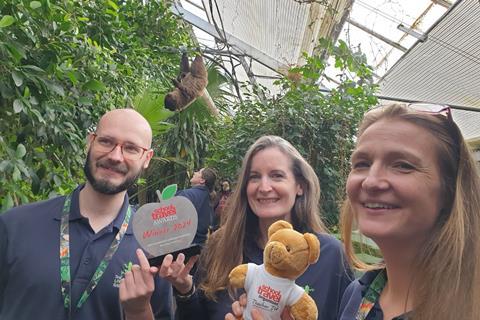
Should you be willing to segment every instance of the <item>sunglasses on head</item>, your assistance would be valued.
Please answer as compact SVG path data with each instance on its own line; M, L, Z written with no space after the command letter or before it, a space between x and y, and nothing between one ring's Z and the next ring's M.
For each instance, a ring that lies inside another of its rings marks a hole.
M441 114L445 116L450 120L454 120L452 119L451 108L447 105L436 104L424 103L409 103L411 104L407 104L407 107L411 109L416 111L421 112L436 114Z
M429 103L415 102L416 103L403 104L408 108L416 112L426 113L431 114L439 114L445 116L449 120L453 122L452 114L451 109L448 105L434 104ZM382 110L387 105L379 105L368 111L367 113L371 112L375 112L378 110Z

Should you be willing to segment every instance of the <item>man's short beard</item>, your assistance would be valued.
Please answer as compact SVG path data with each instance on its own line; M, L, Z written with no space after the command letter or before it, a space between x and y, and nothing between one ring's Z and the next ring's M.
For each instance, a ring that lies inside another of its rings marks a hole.
M126 190L130 188L137 180L142 173L144 169L140 169L138 173L131 177L127 177L125 181L119 185L112 185L109 181L103 180L98 180L93 176L91 166L92 164L90 160L91 153L89 149L84 166L84 171L86 178L95 191L104 194L108 195L112 195L117 194Z

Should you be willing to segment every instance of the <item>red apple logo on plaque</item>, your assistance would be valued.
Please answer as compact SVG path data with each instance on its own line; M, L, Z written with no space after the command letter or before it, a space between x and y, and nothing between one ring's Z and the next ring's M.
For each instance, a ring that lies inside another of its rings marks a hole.
M196 233L198 220L196 209L189 199L182 196L174 196L177 189L177 184L166 186L159 197L162 200L158 203L148 203L139 208L133 216L132 224L133 232L137 240L148 256L156 257L189 247Z

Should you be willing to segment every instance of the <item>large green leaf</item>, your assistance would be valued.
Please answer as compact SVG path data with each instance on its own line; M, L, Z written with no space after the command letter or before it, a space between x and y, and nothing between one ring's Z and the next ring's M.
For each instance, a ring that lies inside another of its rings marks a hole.
M3 200L2 199L2 203L1 212L3 212L13 207L14 205L13 199L11 194L7 194Z
M376 264L380 263L383 259L382 258L371 255L364 253L358 253L357 256L359 259L365 263L370 264Z
M102 91L106 90L106 87L101 81L93 79L91 80L90 80L83 85L83 89L85 90L98 91Z
M16 86L19 87L23 84L23 76L20 72L16 71L12 71L12 77L14 81Z
M107 2L109 6L110 6L116 11L120 10L119 9L118 5L114 2L110 0L107 1Z
M165 95L163 94L156 93L154 89L147 89L140 94L136 96L133 102L133 105L136 110L146 118L152 128L154 136L166 132L175 125L164 121L174 115L174 113L164 108L164 99Z
M14 100L13 104L13 108L15 113L19 113L23 111L24 106L22 101L21 99L18 99Z
M21 59L25 59L26 57L26 53L24 48L16 42L11 41L7 43L6 44L7 50L16 61L16 62L20 62Z
M358 231L353 231L351 237L352 237L352 241L360 243L363 245L369 246L371 248L375 250L379 250L379 249L375 242L369 238L360 234Z
M40 1L31 1L30 3L30 7L33 9L37 9L41 7L42 5Z
M15 22L15 18L9 15L4 15L0 20L0 28L4 28L9 26L13 24Z
M63 97L64 95L65 97L65 92L63 86L55 82L48 80L44 81L44 82L48 89L57 94Z
M26 149L24 145L23 144L19 144L17 145L16 154L16 158L19 159L20 159L24 157L26 153Z

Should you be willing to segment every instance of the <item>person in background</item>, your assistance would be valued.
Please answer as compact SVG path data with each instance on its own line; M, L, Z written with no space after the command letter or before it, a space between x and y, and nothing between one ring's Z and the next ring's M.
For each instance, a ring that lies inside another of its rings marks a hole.
M223 213L224 213L228 198L231 196L232 192L229 181L227 180L223 180L221 184L221 190L218 195L216 200L216 204L214 205L214 209L213 230L217 230L220 225L223 218L224 218Z
M367 112L360 127L355 149L351 157L351 170L346 184L347 196L342 212L342 232L350 262L366 273L347 288L341 304L339 319L344 320L358 319L362 320L393 319L449 320L453 319L472 320L480 317L480 179L478 169L459 128L452 119L450 109L445 106L420 104L403 105L394 104ZM366 265L354 254L351 234L354 226L362 234L374 240L383 254L383 262L377 265Z
M319 311L319 319L326 320L337 319L340 301L344 291L351 280L351 273L348 267L341 242L327 234L319 215L320 188L318 179L312 168L290 143L278 136L262 136L250 147L244 158L237 186L230 198L226 214L226 220L218 230L210 236L206 247L201 254L198 266L198 270L193 279L189 272L197 258L192 258L184 265L185 258L181 253L175 262L171 255L167 255L160 268L159 275L173 283L176 300L178 319L223 319L231 310L232 299L227 291L229 272L239 264L251 262L258 264L263 264L263 250L267 241L267 230L272 223L281 219L289 221L300 232L311 232L316 234L321 243L321 253L318 262L310 266L296 282L307 290L317 304Z
M198 218L198 222L197 231L192 243L199 244L205 244L209 230L212 224L213 216L213 202L216 196L214 188L216 180L216 172L210 168L203 168L195 172L190 180L190 182L192 187L181 191L177 192L177 196L183 196L189 199L193 204L197 212Z
M119 292L124 276L139 275L138 257L144 257L142 252L135 252L139 246L132 233L131 218L133 214L126 191L148 166L153 154L151 147L152 133L148 122L138 113L131 109L118 109L106 113L100 120L95 132L87 135L87 155L84 168L86 183L78 186L71 194L14 208L0 216L0 319L116 319L142 317L146 315L161 319L172 319L171 302L171 285L166 281L153 276L154 269L146 277L155 288L140 302L123 293L123 299L119 299Z

